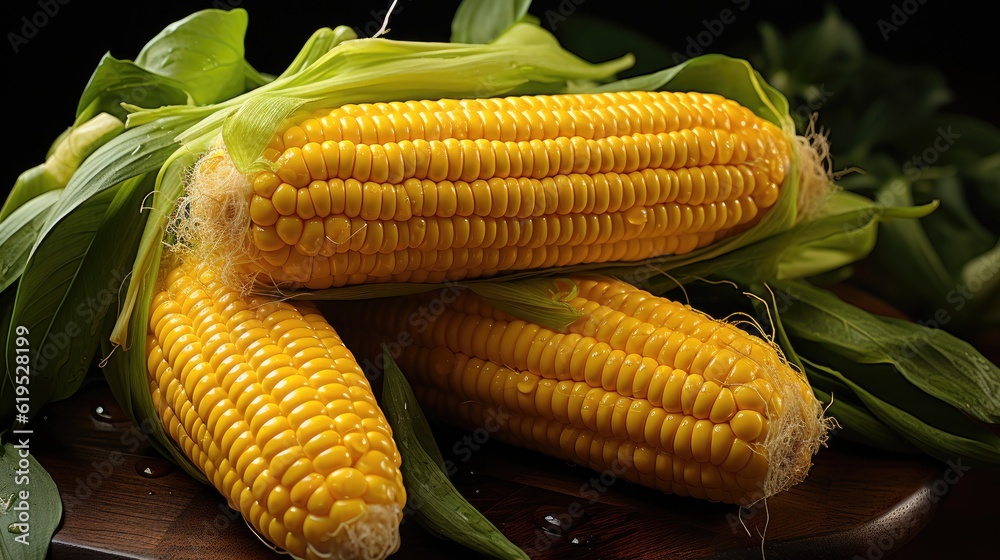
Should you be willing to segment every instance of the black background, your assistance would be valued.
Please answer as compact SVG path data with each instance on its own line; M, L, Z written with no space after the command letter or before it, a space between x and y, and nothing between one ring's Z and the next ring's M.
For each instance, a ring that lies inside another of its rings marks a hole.
M145 42L170 23L204 7L237 6L248 10L247 59L260 71L279 74L315 29L343 24L362 29L375 29L390 0L314 1L205 0L184 2L145 2L118 0L5 0L3 8L5 104L8 144L3 151L0 193L5 193L22 170L41 162L50 143L73 119L77 99L101 56L107 51L117 58L133 59ZM950 0L885 0L837 4L840 13L858 28L869 51L902 62L933 65L944 71L955 94L951 109L1000 122L996 106L997 56L995 20L982 6ZM615 22L680 51L688 38L705 30L705 20L717 19L723 9L749 4L705 51L731 54L738 44L757 39L757 22L770 20L786 32L823 16L823 2L766 2L762 0L708 0L680 2L660 2L625 0L535 0L530 11L548 24L548 12L591 15ZM460 1L401 0L391 21L389 38L415 40L448 40L451 17ZM58 5L59 11L14 53L8 34L21 32L23 21L41 10L40 1ZM885 40L877 21L890 19L895 7L913 12L907 22Z

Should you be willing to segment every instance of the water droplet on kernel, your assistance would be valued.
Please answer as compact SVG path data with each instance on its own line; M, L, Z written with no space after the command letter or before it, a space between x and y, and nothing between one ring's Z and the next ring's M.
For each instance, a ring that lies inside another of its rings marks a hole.
M538 377L530 374L525 374L516 386L518 391L523 394L530 394L536 389L538 382Z
M438 374L445 375L452 373L455 365L454 355L445 348L437 347L431 351L430 359L432 363L433 370Z
M641 225L646 223L648 219L647 213L647 209L643 207L633 207L625 212L625 218L630 224L637 225Z

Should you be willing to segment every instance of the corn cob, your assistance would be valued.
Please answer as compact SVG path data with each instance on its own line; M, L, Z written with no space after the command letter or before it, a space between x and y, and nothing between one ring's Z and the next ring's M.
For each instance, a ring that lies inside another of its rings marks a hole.
M181 265L168 273L151 306L147 344L148 375L153 404L173 441L260 534L298 559L381 559L398 549L398 529L406 496L400 470L400 458L389 427L356 360L324 318L308 303L289 303L262 297L245 297L219 282L211 267Z
M413 344L396 344L399 361L425 411L443 421L469 428L489 427L498 439L604 471L609 469L629 480L662 491L728 503L747 504L775 493L803 480L826 433L821 408L804 377L796 373L768 342L685 306L610 279L574 278L578 293L568 303L582 315L562 333L518 319L492 307L470 291L446 305L442 299L402 298L364 302L364 312L353 303L338 304L369 338L372 331L391 341L404 340Z
M192 184L194 216L211 229L233 210L219 209L219 200L238 193L237 262L242 272L281 286L319 288L369 282L431 282L492 275L500 272L594 262L634 260L660 255L686 253L753 226L775 202L790 165L791 149L781 129L736 103L712 93L633 92L405 102L346 105L291 120L272 140L263 156L274 168L244 176L233 189L233 166L222 150L201 164L208 167ZM218 231L203 236L218 239Z

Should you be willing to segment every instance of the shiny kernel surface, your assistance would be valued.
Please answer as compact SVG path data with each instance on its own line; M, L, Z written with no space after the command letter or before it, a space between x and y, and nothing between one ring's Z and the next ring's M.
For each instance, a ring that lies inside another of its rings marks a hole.
M356 361L311 303L278 301L258 296L245 296L218 281L209 265L178 266L166 272L150 307L147 346L147 368L155 407L168 432L189 458L261 534L298 558L320 558L344 546L344 527L364 525L380 542L368 544L377 550L397 539L405 496L400 470L400 456L387 430L387 424ZM321 400L333 394L355 406L332 409ZM281 191L264 177L256 182L258 192ZM365 515L369 508L386 508L387 514L369 518ZM355 413L363 410L367 424ZM234 307L252 312L231 312Z
M370 337L392 339L405 332L412 343L400 349L398 359L425 411L441 421L472 429L486 429L493 438L601 470L615 469L623 478L658 490L731 503L749 503L764 488L771 464L765 442L794 397L810 415L821 411L806 382L764 341L684 305L643 291L621 281L582 276L559 280L573 282L567 302L580 316L561 332L499 312L471 291L454 298L436 292L415 296L336 304L334 314L349 319L362 347ZM807 470L811 455L803 445L790 460Z
M753 226L776 202L790 164L790 146L779 128L730 100L715 95L638 91L583 95L551 95L346 105L289 123L268 145L277 169L253 175L249 230L250 254L244 271L281 286L317 289L366 282L434 282L487 276L512 270L622 260L686 253Z

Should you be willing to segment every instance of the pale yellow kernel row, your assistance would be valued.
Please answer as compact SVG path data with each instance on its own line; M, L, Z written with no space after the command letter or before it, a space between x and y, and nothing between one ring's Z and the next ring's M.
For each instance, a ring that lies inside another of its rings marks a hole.
M331 216L358 217L368 221L383 220L405 221L414 217L521 217L552 215L598 214L668 203L687 205L714 204L751 197L762 207L772 206L777 194L777 185L759 171L746 166L711 166L677 170L649 169L627 173L569 174L540 179L514 178L451 182L410 179L401 184L363 182L353 179L317 180L300 189L283 182L272 190L259 181L250 202L250 216L252 223L263 226L273 225L283 217L294 218L300 221Z
M732 101L713 94L673 92L610 92L605 94L513 97L457 100L451 99L346 105L334 109L318 110L312 116L293 122L270 143L276 149L301 146L308 142L349 140L358 143L384 143L409 139L432 139L455 138L511 140L573 136L596 138L622 134L667 132L702 126L732 130L746 127L757 120L751 112Z
M588 215L561 215L532 218L416 218L403 222L367 222L359 218L332 217L301 222L296 219L281 220L274 226L252 226L252 239L263 258L279 266L287 262L293 252L308 257L320 256L327 257L340 253L354 252L364 254L389 253L414 249L425 251L520 248L567 247L671 236L717 234L736 226L757 213L753 199L746 199L696 206L669 203L646 208L633 207L627 211Z
M540 178L566 174L624 173L645 169L675 169L713 165L741 165L776 158L781 165L768 169L769 174L784 175L782 155L784 138L779 135L760 131L732 132L716 129L697 128L678 132L616 136L594 140L577 137L509 142L447 138L443 140L417 140L383 144L357 144L344 140L339 142L307 143L302 148L292 147L279 154L266 153L265 157L276 159L276 179L301 189L312 181L336 178L378 182L399 183L411 178L439 181L473 181L479 179L518 177Z

